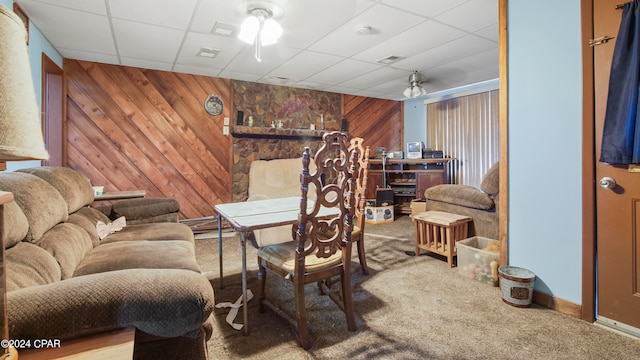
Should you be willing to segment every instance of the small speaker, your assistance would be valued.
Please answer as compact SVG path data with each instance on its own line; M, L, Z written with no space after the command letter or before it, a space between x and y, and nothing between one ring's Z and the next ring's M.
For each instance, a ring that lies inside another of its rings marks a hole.
M243 125L244 112L242 111L238 111L237 114L237 119L236 124L239 125Z
M343 118L341 121L341 131L344 132L348 132L348 123L346 118Z

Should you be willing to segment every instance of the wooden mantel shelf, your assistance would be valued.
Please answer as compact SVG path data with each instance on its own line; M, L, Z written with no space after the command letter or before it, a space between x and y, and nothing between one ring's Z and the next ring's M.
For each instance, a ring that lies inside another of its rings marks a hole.
M326 130L293 129L291 128L276 128L241 126L232 126L231 133L234 137L257 138L284 139L321 139Z

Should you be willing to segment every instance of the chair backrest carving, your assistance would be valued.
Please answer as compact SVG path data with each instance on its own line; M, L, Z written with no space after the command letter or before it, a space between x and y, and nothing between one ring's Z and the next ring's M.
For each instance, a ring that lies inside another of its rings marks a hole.
M356 186L355 197L356 206L355 215L357 219L358 226L362 229L364 226L364 211L366 204L366 197L368 176L370 149L368 145L365 149L363 145L363 139L359 137L350 138L349 152L356 152L358 164L358 171L355 182Z
M360 167L357 151L349 151L349 135L341 132L330 132L323 135L323 143L312 159L309 148L305 148L302 159L303 167L300 179L301 187L301 201L296 234L298 254L302 255L299 260L304 261L303 257L316 251L316 256L326 258L333 255L344 246L350 246L356 205L355 195L356 189L356 182ZM335 208L339 210L339 214L331 218L324 218L319 215L323 208ZM336 174L337 181L333 183L322 183L325 174ZM309 202L309 191L316 191L316 202ZM316 170L312 172L308 169L311 161L315 162Z

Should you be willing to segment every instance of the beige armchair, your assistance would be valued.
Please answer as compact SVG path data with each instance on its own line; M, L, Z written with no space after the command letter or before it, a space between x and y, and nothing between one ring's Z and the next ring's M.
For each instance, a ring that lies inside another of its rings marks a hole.
M479 189L471 186L452 184L446 184L434 186L427 189L424 194L427 202L418 205L412 206L412 213L431 210L443 211L450 213L469 216L473 218L472 222L469 229L469 236L480 236L495 239L499 239L498 203L499 205L499 164L497 161L488 171L485 175Z
M302 167L302 157L297 158L267 160L256 160L251 163L249 175L248 201L288 197L300 197L300 175ZM258 247L280 243L293 239L292 226L287 225L283 226L264 229L254 231L255 240ZM309 198L315 201L315 192L309 191ZM315 163L311 163L311 171L315 171Z

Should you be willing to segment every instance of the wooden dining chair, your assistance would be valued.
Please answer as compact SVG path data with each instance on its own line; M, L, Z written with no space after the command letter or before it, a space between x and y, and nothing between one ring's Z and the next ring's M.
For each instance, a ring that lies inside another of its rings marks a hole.
M367 184L369 165L369 147L363 147L363 139L359 137L350 138L348 152L356 152L358 164L358 173L355 179L356 189L355 194L356 208L355 212L356 220L352 236L352 240L357 246L357 251L362 273L365 275L369 275L366 259L364 240L365 214L366 198Z
M348 135L339 131L324 134L322 146L311 160L309 147L304 149L302 161L300 212L298 216L296 235L297 241L265 246L258 249L259 278L260 282L258 297L261 312L268 308L287 320L295 330L298 341L304 349L310 348L312 344L306 313L304 285L311 283L317 283L335 276L340 276L342 297L339 306L345 313L348 330L356 331L355 315L352 302L351 275L350 271L352 238L356 205L355 201L356 177L359 172L358 152L348 150ZM268 300L265 295L265 289L267 268L293 283L295 308L295 317L290 316ZM323 183L322 178L325 173L337 174L338 181L331 183ZM309 191L316 191L316 201L309 200ZM316 171L310 172L309 165L312 160L316 163ZM322 216L329 208L334 212L329 218Z

